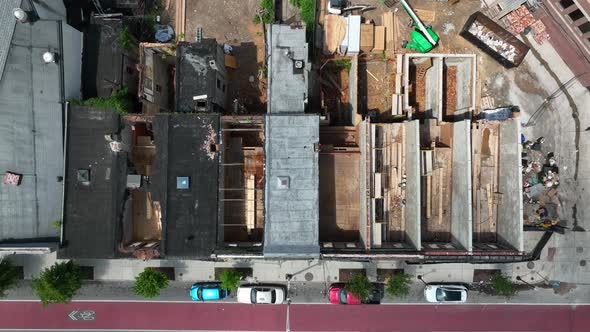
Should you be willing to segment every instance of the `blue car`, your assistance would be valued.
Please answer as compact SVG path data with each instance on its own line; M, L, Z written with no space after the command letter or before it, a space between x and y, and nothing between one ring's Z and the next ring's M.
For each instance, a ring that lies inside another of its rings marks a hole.
M224 298L229 294L228 290L221 289L219 283L197 283L192 286L190 290L190 295L194 301L201 301L220 300Z

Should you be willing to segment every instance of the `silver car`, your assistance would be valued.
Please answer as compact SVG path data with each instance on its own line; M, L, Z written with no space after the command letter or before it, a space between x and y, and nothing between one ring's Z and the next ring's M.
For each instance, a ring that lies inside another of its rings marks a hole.
M427 301L433 303L463 303L467 301L468 290L465 286L459 285L450 285L434 284L430 284L425 287L424 291L424 295Z
M254 285L250 286L243 286L238 288L237 293L237 300L239 303L256 304L280 304L284 302L285 298L285 291L283 287L274 286L266 285Z

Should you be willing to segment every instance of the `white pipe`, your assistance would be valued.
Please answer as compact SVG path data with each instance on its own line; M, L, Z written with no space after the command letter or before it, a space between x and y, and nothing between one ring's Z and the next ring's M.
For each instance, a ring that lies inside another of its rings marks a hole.
M409 5L405 0L400 0L401 3L404 8L408 13L421 32L424 34L427 39L433 46L436 45L436 41L432 38L426 28L423 24L419 18L414 12Z

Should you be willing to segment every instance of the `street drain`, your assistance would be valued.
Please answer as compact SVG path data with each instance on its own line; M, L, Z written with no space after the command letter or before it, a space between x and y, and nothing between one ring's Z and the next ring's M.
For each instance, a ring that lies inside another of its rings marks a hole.
M308 282L313 280L314 277L313 274L308 272L309 273L306 273L304 277L307 282L308 280Z
M535 264L535 263L531 261L532 262L528 262L527 264L527 268L532 270L533 268L534 270Z
M577 253L582 253L584 250L584 248L582 247L577 247L576 250Z
M586 260L580 260L579 265L582 267L586 266Z

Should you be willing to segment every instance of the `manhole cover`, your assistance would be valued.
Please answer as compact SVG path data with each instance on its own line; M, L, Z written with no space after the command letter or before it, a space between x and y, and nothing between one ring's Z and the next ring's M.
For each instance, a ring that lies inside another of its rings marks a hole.
M581 260L579 263L579 265L583 267L586 266L586 260Z
M532 270L532 268L533 270L535 266L534 262L528 262L527 264L527 268Z
M308 272L309 273L306 273L304 277L306 281L312 281L314 277L313 274Z
M576 250L577 253L582 253L584 250L584 248L582 247L577 247Z

